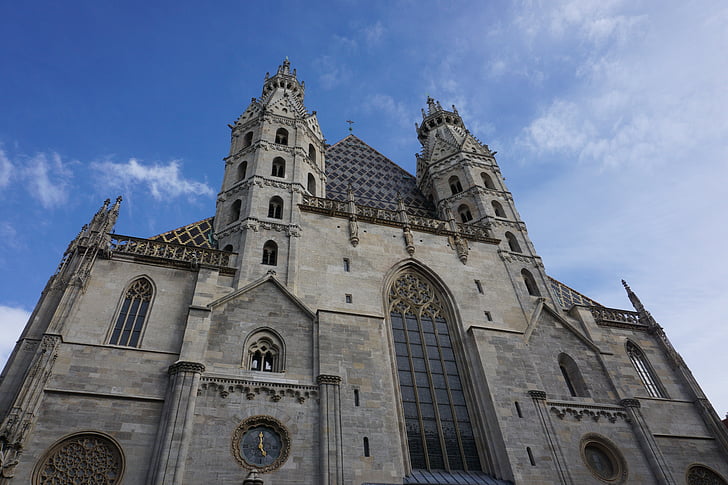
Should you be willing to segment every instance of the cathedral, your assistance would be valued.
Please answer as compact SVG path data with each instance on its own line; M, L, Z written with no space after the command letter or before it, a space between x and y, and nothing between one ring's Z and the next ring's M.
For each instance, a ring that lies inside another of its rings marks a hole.
M286 59L231 127L231 143L213 217L146 238L113 233L122 200L106 201L69 245L48 282L0 378L0 484L257 485L390 485L399 484L512 485L551 484L728 485L728 433L677 351L627 283L623 283L634 310L608 308L547 275L492 151L469 132L457 110L428 97L415 133L421 145L414 177L353 134L327 145L316 115L304 103L305 86Z

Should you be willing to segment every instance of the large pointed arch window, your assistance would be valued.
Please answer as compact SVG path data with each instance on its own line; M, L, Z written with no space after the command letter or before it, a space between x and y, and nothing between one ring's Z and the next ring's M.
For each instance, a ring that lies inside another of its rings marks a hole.
M668 397L661 385L646 357L640 348L630 341L627 341L626 346L627 353L633 365L644 385L649 395L656 398L666 398Z
M144 277L140 277L132 282L126 290L109 342L112 345L135 347L139 346L147 315L148 315L153 295L153 286L150 280Z
M400 386L411 465L413 469L442 470L463 470L480 471L481 466L447 322L447 316L442 299L432 285L418 273L407 271L396 278L390 290L388 305L393 333Z

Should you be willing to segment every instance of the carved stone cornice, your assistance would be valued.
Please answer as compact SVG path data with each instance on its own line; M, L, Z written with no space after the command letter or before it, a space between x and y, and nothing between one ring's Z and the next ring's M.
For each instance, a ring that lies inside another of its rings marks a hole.
M628 408L626 407L640 408L641 404L639 400L637 399L631 398L627 398L629 399L622 399L619 404L623 407Z
M254 400L260 397L267 397L273 402L278 402L285 398L291 398L296 400L299 404L303 404L307 399L317 397L318 393L318 386L312 386L293 384L269 382L244 379L203 376L201 380L200 395L204 392L211 393L218 395L222 398L226 398L232 394L239 393L245 396L246 400Z
M317 384L340 385L342 380L341 376L332 375L328 375L322 374L317 377Z
M499 249L498 253L502 260L509 263L513 262L517 262L527 264L531 264L535 266L540 268L544 268L542 260L539 256L531 256L521 253L515 253L510 251Z
M188 373L195 373L202 374L205 370L205 366L201 363L186 361L178 361L171 365L168 370L169 375L173 375L181 372Z
M579 421L585 418L590 418L596 422L604 419L614 424L618 419L622 419L626 422L630 421L629 417L624 411L623 407L608 406L579 403L551 402L547 402L550 412L557 416L558 418L563 420L567 416L571 416Z

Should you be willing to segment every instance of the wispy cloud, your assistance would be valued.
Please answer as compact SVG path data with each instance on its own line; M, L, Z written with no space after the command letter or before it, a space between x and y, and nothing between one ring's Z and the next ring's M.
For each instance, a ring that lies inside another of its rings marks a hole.
M372 46L379 44L382 40L385 30L384 26L382 25L381 21L377 21L377 22L362 29L362 34L367 45L371 47Z
M172 199L182 196L193 198L200 196L210 197L214 195L213 189L204 183L185 179L181 173L179 161L173 160L165 164L158 164L145 165L133 157L124 163L116 163L111 161L95 162L90 165L95 172L96 178L108 188L122 189L128 193L141 189L148 190L154 199L159 201Z
M64 162L58 153L44 153L40 152L24 162L23 178L26 184L29 193L47 209L59 206L67 201L73 176L73 172L69 166L78 162Z
M325 55L318 58L314 61L314 65L319 72L319 80L324 89L330 90L349 80L351 76L351 73L344 63L337 61L333 56Z
M30 315L30 313L21 308L0 305L0 320L1 324L0 339L0 363L4 364L9 357L16 342Z
M8 185L10 181L14 168L13 164L7 156L4 150L0 149L0 189Z

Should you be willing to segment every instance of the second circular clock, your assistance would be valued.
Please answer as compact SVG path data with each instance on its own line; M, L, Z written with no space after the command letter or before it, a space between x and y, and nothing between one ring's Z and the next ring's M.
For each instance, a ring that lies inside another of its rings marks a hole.
M232 452L236 459L243 467L260 472L267 472L279 468L287 459L290 447L290 438L287 430L283 424L271 416L260 415L250 417L241 422L234 431L232 441Z

